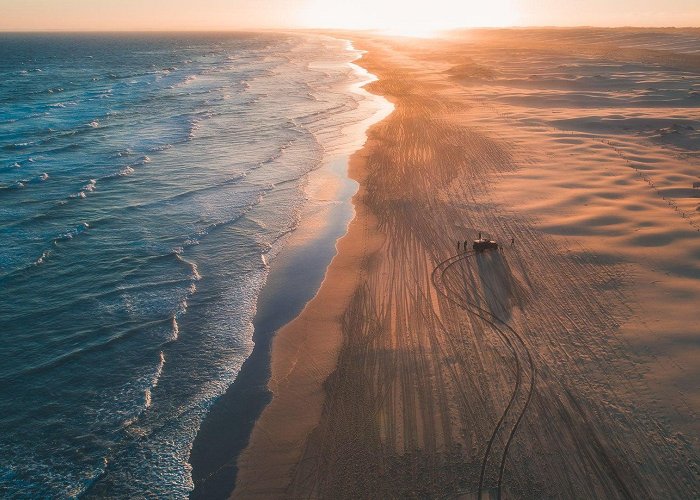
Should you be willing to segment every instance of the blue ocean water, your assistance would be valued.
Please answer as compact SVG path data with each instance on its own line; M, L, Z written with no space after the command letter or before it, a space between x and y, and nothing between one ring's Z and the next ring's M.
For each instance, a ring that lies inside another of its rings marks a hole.
M207 408L229 386L252 347L252 317L269 269L263 255L274 255L299 223L308 200L304 190L308 177L347 142L341 130L368 117L361 95L348 90L363 79L348 63L358 56L346 42L326 37L291 34L28 35L0 34L0 434L0 495L31 498L89 496L97 485L109 484L113 496L186 497L192 486L186 458Z

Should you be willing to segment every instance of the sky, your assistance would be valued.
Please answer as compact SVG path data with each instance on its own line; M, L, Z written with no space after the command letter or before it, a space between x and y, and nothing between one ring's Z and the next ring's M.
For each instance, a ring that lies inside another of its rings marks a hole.
M376 29L406 33L463 27L506 26L700 26L700 0L0 0L0 31L55 30L97 31L104 30L211 30L273 28L317 28Z

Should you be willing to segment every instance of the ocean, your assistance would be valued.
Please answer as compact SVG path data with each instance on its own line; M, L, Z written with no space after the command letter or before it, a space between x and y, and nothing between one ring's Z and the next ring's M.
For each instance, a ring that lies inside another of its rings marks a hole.
M0 34L0 427L0 497L57 498L98 495L185 498L192 489L189 451L207 411L232 383L252 349L253 323L258 298L276 258L284 254L286 241L309 215L328 205L342 207L332 224L343 226L353 214L346 200L315 198L306 188L324 168L344 169L346 156L362 142L361 132L381 106L358 87L371 78L350 63L360 55L345 41L316 34L126 34L122 35ZM333 253L313 263L323 271Z

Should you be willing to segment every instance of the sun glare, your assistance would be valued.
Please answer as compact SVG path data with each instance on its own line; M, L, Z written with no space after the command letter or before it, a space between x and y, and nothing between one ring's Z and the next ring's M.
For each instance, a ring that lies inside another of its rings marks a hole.
M342 29L376 29L390 34L410 36L430 36L440 31L463 27L496 27L514 25L517 21L517 13L514 0L357 0L350 2L337 2L333 0L309 0L303 10L301 22L307 27Z

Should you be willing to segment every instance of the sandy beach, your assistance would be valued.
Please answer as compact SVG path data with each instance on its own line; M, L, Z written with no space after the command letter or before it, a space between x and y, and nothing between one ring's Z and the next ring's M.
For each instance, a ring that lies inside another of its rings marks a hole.
M366 53L359 64L380 78L366 88L395 104L394 113L369 129L367 143L350 159L349 174L361 186L353 199L355 214L315 298L273 338L269 390L274 395L255 425L248 445L239 458L235 498L692 498L700 495L700 392L697 360L700 352L700 190L692 187L700 178L700 49L697 30L570 30L472 30L447 39L416 40L341 33ZM471 242L480 233L501 243L499 251L471 252Z

